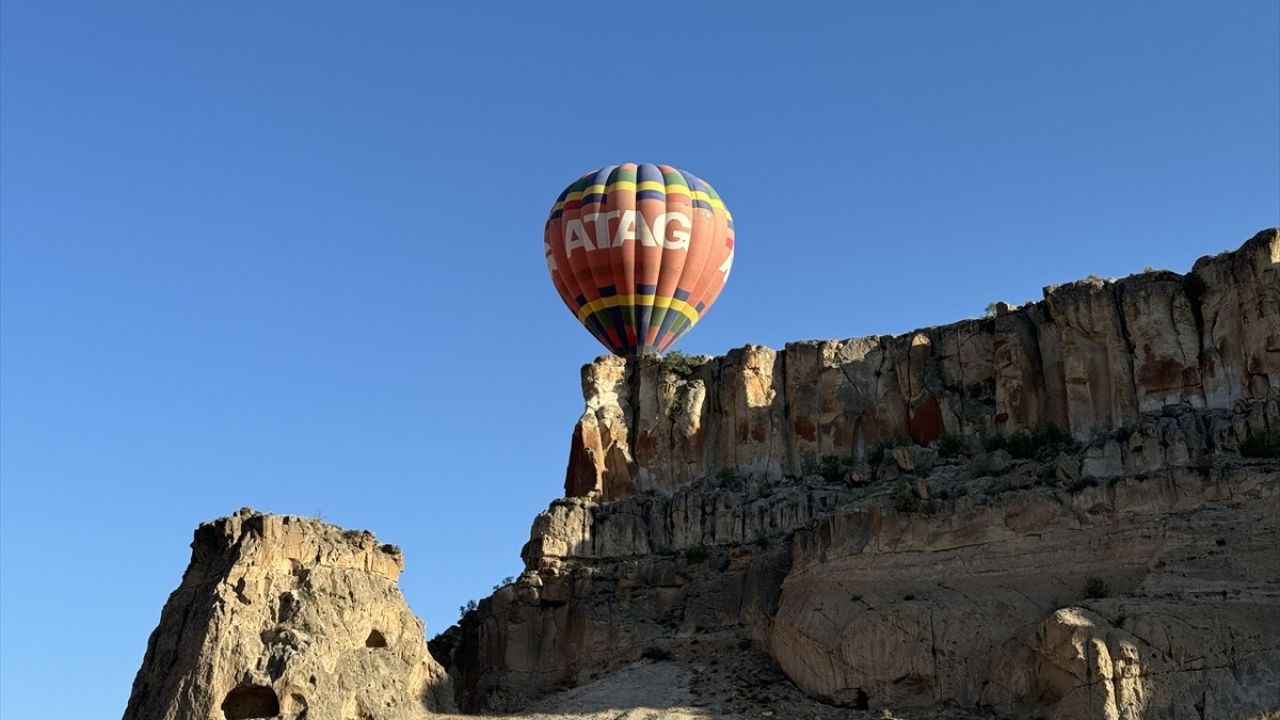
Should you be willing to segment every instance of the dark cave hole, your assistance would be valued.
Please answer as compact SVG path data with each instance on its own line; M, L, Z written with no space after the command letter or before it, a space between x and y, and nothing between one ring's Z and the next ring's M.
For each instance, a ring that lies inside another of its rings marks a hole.
M273 718L280 714L279 701L274 691L270 687L260 686L241 686L233 689L228 693L221 706L226 720L256 720L264 718Z

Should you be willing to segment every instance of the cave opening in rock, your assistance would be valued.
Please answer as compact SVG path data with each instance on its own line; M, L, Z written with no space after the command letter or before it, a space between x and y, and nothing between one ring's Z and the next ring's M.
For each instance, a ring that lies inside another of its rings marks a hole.
M233 689L228 693L221 706L226 720L256 720L276 717L280 712L279 700L273 689L263 686L241 686Z
M869 707L869 696L862 688L858 688L857 687L853 704L853 708L859 710L867 710Z
M370 633L365 642L365 646L371 648L385 648L388 646L384 635L379 631L375 629L370 631Z

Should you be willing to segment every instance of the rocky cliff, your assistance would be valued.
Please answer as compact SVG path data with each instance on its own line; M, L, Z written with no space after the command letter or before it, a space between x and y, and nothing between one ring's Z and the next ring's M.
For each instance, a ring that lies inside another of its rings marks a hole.
M428 711L454 707L445 671L427 652L423 624L407 607L396 583L404 563L398 547L377 542L373 535L298 517L268 515L247 509L198 527L192 545L192 559L179 587L172 593L150 640L124 716L125 720L237 720L280 717L289 720L411 720L425 717Z
M582 370L586 409L573 432L564 497L536 518L523 554L526 569L431 643L428 656L421 623L405 606L396 585L402 556L371 536L309 520L243 511L197 529L190 568L163 611L134 686L125 720L245 719L408 720L438 709L556 711L545 719L868 718L908 711L913 718L1187 719L1280 718L1280 229L1262 232L1236 251L1200 260L1188 274L1150 272L1116 281L1093 279L1045 289L1044 300L1022 307L999 306L995 316L889 337L793 343L779 351L752 345L717 358L602 358Z
M449 668L463 709L508 709L644 657L676 657L711 675L731 667L730 690L712 710L744 712L783 691L749 669L773 664L810 697L855 709L946 708L1008 717L1099 718L1274 718L1280 703L1280 346L1280 230L1261 232L1234 252L1199 260L1190 273L1150 272L1116 281L1091 279L1045 289L1044 300L984 318L888 337L790 344L781 351L751 345L718 358L600 359L582 371L586 411L574 430L564 498L537 518L523 554L527 570L432 645Z

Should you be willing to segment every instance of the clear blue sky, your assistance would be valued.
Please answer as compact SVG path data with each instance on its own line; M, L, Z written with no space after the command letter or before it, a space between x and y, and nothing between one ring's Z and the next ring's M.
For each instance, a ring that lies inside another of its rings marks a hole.
M0 405L1 715L19 718L119 715L163 602L180 580L195 525L247 505L280 513L317 514L405 547L404 592L433 635L455 619L459 605L520 570L519 551L534 515L560 494L571 428L581 408L578 369L601 351L558 302L541 255L542 222L559 189L584 171L623 160L672 163L711 181L736 215L737 261L724 296L681 349L716 354L744 344L890 333L980 314L989 300L1036 300L1042 286L1094 273L1117 277L1152 266L1186 270L1198 256L1231 248L1280 218L1280 5L1274 2L838 3L660 3L557 6L550 3L4 2L0 14Z

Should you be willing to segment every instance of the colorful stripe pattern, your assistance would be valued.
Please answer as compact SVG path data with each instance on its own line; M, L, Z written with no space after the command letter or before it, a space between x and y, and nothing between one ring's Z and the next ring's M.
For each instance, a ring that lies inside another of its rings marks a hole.
M544 229L544 250L552 280L562 300L588 331L613 353L627 356L666 351L702 318L721 293L735 257L733 218L714 189L705 181L668 165L626 164L608 166L582 176L563 191L554 203Z

